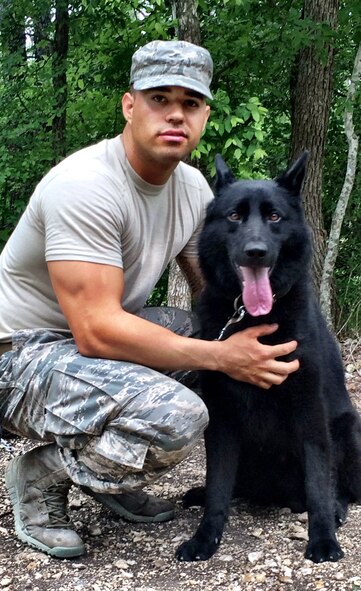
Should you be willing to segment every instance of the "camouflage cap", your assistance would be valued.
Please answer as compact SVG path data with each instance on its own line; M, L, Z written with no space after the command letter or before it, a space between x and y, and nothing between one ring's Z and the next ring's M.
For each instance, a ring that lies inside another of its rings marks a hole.
M139 49L133 54L130 78L130 82L135 90L142 90L164 86L181 86L195 91L211 99L213 98L209 87L212 79L213 69L213 63L209 52L204 48L185 41L152 41Z

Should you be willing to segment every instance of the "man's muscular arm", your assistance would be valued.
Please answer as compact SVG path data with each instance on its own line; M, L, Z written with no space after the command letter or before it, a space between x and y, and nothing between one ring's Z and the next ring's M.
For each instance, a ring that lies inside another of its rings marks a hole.
M268 388L273 384L281 384L290 373L298 369L298 361L282 362L275 359L296 350L296 341L274 346L263 345L258 341L259 337L275 331L277 326L262 326L242 331L223 341L208 341L179 336L169 330L127 312L122 308L121 303L124 290L124 276L122 270L114 266L76 261L54 261L48 263L51 280L60 305L67 320L81 354L87 356L130 361L157 369L171 370L188 369L193 370L206 369L224 372L234 378Z

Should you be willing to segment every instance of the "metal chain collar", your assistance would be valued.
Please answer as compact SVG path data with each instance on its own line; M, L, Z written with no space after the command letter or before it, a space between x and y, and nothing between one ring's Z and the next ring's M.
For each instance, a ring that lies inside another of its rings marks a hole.
M222 338L227 328L231 325L239 322L243 319L247 312L243 304L239 306L239 301L241 297L242 299L242 293L235 298L234 303L234 308L235 312L233 314L229 319L226 324L221 330L216 340L222 340Z

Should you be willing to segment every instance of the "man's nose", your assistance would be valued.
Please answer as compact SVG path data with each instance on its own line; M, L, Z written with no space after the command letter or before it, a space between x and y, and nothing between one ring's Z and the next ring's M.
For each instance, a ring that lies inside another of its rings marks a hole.
M182 106L176 103L172 104L174 105L170 105L167 115L167 121L172 122L176 122L183 121L184 117L183 110Z

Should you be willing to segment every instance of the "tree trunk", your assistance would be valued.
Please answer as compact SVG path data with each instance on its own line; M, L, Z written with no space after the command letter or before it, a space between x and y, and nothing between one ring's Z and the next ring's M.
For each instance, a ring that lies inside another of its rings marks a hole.
M184 40L199 45L201 44L201 38L200 27L197 12L197 6L198 2L194 0L174 0L173 4L175 17L178 22L178 29L177 34L179 39Z
M53 143L54 165L66 155L66 117L67 95L67 59L69 35L69 21L68 4L67 0L56 0L56 19L54 43L53 64L53 84L55 103L55 114L53 120Z
M191 293L188 284L177 263L174 259L170 265L169 271L167 305L175 307L186 310L191 310Z
M306 148L310 150L310 157L304 189L304 195L306 215L312 230L314 246L314 274L315 286L319 290L325 253L325 234L322 211L322 194L323 176L322 171L332 95L334 48L332 43L325 43L322 50L316 42L301 50L298 56L295 75L291 82L291 119L292 125L290 155L290 161L294 160ZM336 30L338 13L338 0L304 0L304 20L309 19L315 23L327 22L332 30Z
M360 44L355 59L352 76L349 82L344 119L344 128L348 143L348 154L347 165L344 182L340 195L332 220L323 270L320 291L320 300L322 309L328 325L333 329L332 302L332 279L337 256L342 225L349 199L354 183L356 172L359 139L355 131L353 120L353 107L356 89L361 80L361 42Z
M199 21L197 15L197 0L174 0L172 3L173 12L178 21L178 38L198 45L200 44L201 40ZM167 302L169 306L175 306L187 310L191 310L191 294L187 282L175 260L170 264L168 284L168 298Z

